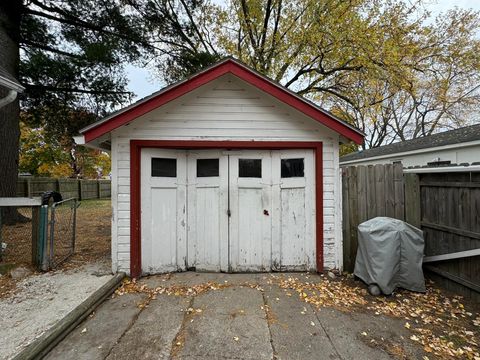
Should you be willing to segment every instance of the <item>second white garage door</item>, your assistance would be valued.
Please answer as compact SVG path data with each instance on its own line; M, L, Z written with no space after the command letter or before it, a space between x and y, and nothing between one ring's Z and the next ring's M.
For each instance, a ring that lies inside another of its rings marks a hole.
M189 151L181 150L143 149L142 154L142 192L141 197L142 219L142 271L147 274L192 269L203 271L222 271L237 272L250 271L315 270L315 254L314 165L313 152L309 150L263 151L233 151L213 150Z

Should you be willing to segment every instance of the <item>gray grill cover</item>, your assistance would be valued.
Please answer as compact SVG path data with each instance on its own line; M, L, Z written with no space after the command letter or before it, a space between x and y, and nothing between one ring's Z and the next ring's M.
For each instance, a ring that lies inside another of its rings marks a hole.
M413 291L422 292L426 291L422 267L424 248L423 232L417 228L400 220L384 217L377 217L358 225L358 246L354 274L361 279L368 285L376 284L384 294L391 294L398 287Z

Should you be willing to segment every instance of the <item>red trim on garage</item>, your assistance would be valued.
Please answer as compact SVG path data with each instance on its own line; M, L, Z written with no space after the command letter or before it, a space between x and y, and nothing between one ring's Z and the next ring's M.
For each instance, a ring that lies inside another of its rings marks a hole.
M265 77L232 59L227 59L196 75L189 79L171 87L166 89L157 95L145 100L134 106L126 110L95 126L84 131L85 142L87 143L113 130L134 120L140 116L157 108L215 79L227 73L233 74L241 79L273 96L279 100L287 104L308 116L358 144L362 144L364 137L362 133L339 120L329 115L313 104L297 96L282 86L273 82Z
M323 203L323 143L316 143L318 144L315 150L315 180L316 208L316 257L317 271L319 272L323 271L323 230L324 226L323 219L324 208Z
M214 148L231 149L268 149L272 150L283 149L313 149L315 154L315 171L316 221L316 264L318 273L323 271L323 163L322 142L278 142L230 141L181 141L169 140L165 141L159 140L130 140L130 154L131 164L130 166L131 186L130 196L131 208L130 251L130 266L131 276L136 278L141 275L141 188L141 171L140 167L141 153L141 148L164 148L187 149L210 149Z

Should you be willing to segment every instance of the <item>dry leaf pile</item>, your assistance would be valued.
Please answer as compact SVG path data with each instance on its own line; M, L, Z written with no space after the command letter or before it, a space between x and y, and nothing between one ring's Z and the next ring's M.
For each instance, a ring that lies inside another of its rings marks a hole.
M147 306L150 301L156 298L157 295L165 294L171 296L195 296L209 291L222 289L231 286L228 284L221 284L214 282L209 282L190 286L180 285L160 286L153 288L149 287L145 284L140 284L134 279L125 279L119 288L115 291L115 295L119 296L127 294L138 293L147 294L147 298L137 306L141 308Z
M479 316L467 311L461 301L461 297L457 296L451 299L443 295L439 289L428 287L426 294L399 292L391 297L380 297L368 304L367 309L372 310L377 314L383 314L406 319L405 327L415 333L409 338L421 344L426 352L441 356L461 357L471 359L480 360L480 326L478 322Z
M144 293L152 296L162 294L177 296L196 296L206 292L224 289L235 285L228 283L207 282L190 286L182 285L159 286L154 288L150 288L145 284L138 283L135 279L124 279L120 287L115 292L116 295L122 295L130 293ZM258 284L245 282L234 286L247 287L261 291L264 289Z
M318 282L301 280L293 277L274 277L273 283L277 283L282 289L296 291L301 300L319 307L333 307L342 311L367 310L372 311L376 316L381 314L406 319L405 327L413 333L410 339L422 345L426 352L442 358L448 358L452 357L476 360L480 360L480 315L467 311L461 302L461 297L448 298L439 290L429 285L425 294L416 293L405 291L400 291L389 297L371 297L363 287L352 285L352 281L342 278L338 280L330 280L325 278Z
M143 302L138 305L140 308L145 306L158 295L164 294L170 296L196 296L209 291L213 291L228 288L233 286L232 284L226 283L221 284L216 282L208 282L190 286L182 285L159 286L154 288L149 287L145 284L141 284L136 281L136 279L125 279L119 288L115 291L114 295L119 296L132 293L140 293L147 294L147 298ZM251 283L236 284L236 286L248 287L263 292L263 288L257 284Z
M296 291L302 300L317 306L318 307L325 306L334 307L341 310L348 310L354 306L363 305L368 304L364 297L368 293L359 287L353 287L341 281L331 281L325 278L323 281L317 282L302 281L297 278L289 277L287 278L275 276L273 282L283 289L288 289Z
M373 314L391 316L405 320L405 328L412 332L410 340L420 344L426 352L440 358L460 358L472 360L480 360L480 314L467 311L461 301L461 297L450 298L428 283L427 292L423 294L404 291L399 291L389 297L371 297L362 285L344 277L331 280L326 277L312 279L307 275L302 278L271 275L266 283L284 288L286 297L296 293L301 300L317 307L331 307L343 311L367 311ZM115 291L116 296L132 293L143 293L148 295L146 300L137 306L144 307L158 295L163 294L173 296L196 296L206 292L220 290L233 286L233 284L225 283L208 282L191 286L179 285L160 286L155 288L151 288L134 280L124 280L121 286ZM264 292L260 284L248 283L234 285L248 287ZM274 317L267 307L266 312L268 321L274 322ZM197 309L186 310L192 313L198 313ZM423 359L428 360L428 356Z

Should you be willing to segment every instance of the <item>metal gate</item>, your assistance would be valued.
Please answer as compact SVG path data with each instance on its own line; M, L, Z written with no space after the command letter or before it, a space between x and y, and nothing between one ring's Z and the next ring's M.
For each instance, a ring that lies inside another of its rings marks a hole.
M37 262L42 270L46 271L57 267L74 254L75 249L76 223L76 210L78 206L76 198L72 198L53 203L51 206L43 205L40 212L40 227L39 231L41 235L39 236L38 257Z
M58 267L74 253L75 247L76 210L78 206L75 198L52 202L47 198L46 202L39 198L0 198L0 265L14 265L19 264L32 265L44 271ZM16 214L16 220L12 224L2 221L2 215L7 213L7 210Z
M51 210L49 226L50 234L50 267L55 268L70 257L74 253L75 245L76 212L77 204L77 200L73 198L54 203L51 207Z

